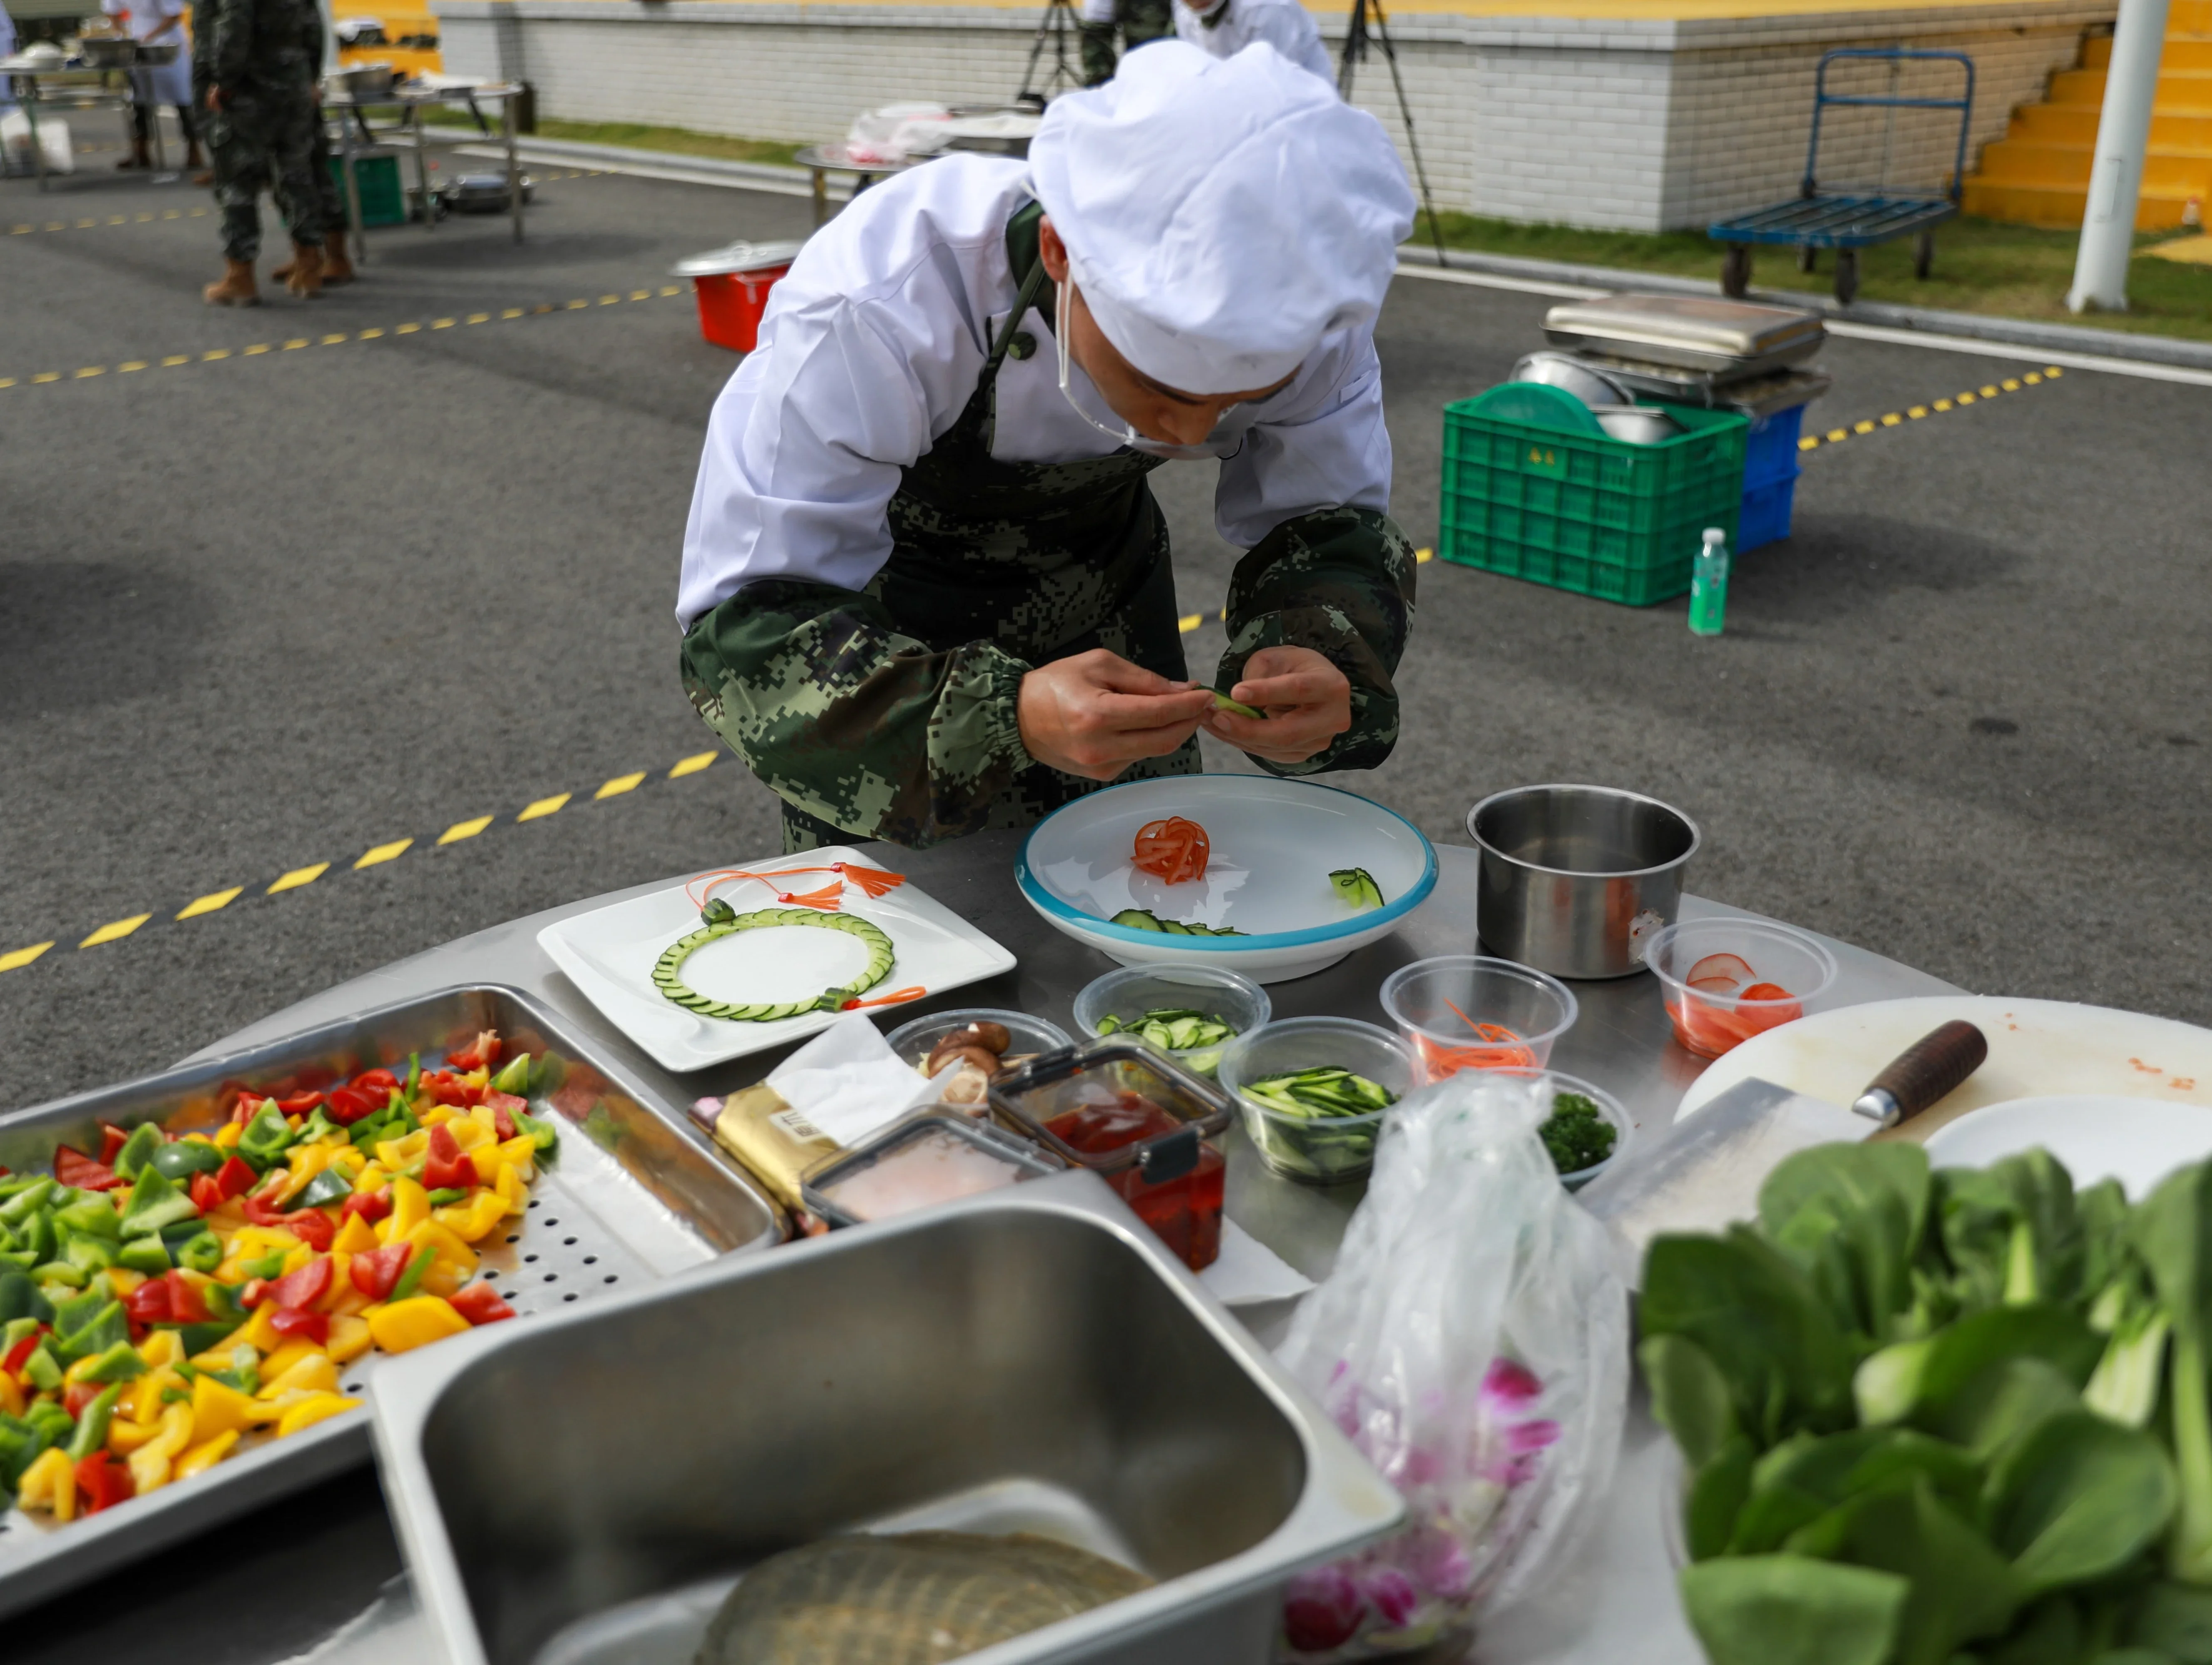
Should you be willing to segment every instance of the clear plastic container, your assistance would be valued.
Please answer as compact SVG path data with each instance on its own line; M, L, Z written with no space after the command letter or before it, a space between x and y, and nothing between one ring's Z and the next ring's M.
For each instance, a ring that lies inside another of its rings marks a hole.
M1578 1000L1559 980L1509 960L1472 955L1450 955L1420 960L1398 969L1382 983L1380 998L1383 1009L1419 1059L1427 1081L1439 1080L1466 1068L1542 1068L1559 1036L1576 1023Z
M1216 1018L1242 1036L1264 1026L1272 1016L1272 1001L1260 985L1236 972L1207 967L1152 964L1121 968L1095 979L1077 994L1073 1006L1074 1022L1085 1038L1099 1035L1101 1023L1109 1017L1125 1028L1150 1012L1165 1009L1190 1009ZM1166 1050L1167 1055L1197 1074L1212 1078L1228 1041L1200 1047Z
M1711 918L1674 923L1654 934L1646 948L1646 963L1658 979L1677 1042L1698 1057L1717 1058L1747 1039L1801 1017L1833 984L1838 969L1831 952L1806 933L1764 921Z
M1005 1125L1034 1139L1060 1161L1098 1172L1150 1228L1195 1271L1218 1258L1225 1180L1224 1156L1209 1140L1229 1125L1236 1108L1221 1089L1139 1042L1111 1037L1047 1056L992 1079L989 1101Z
M1613 1149L1606 1159L1571 1172L1562 1171L1560 1177L1569 1190L1578 1190L1609 1170L1632 1144L1636 1125L1623 1105L1610 1093L1583 1079L1547 1069L1501 1069L1498 1074L1542 1082L1556 1093L1574 1093L1588 1097L1595 1104L1601 1117L1616 1133Z
M1244 1090L1249 1083L1311 1067L1340 1066L1376 1084L1397 1100L1424 1084L1417 1060L1407 1043L1378 1026L1352 1019L1310 1016L1270 1024L1233 1043L1221 1060L1218 1079L1237 1100L1247 1136L1269 1169L1291 1179L1314 1185L1338 1184L1364 1176L1373 1166L1375 1145L1389 1109L1359 1115L1297 1116L1255 1101Z
M895 1217L1060 1171L1060 1165L1033 1147L957 1114L926 1114L903 1121L819 1164L804 1178L802 1194L809 1210L833 1226L851 1226Z
M940 1041L972 1024L997 1023L1006 1030L1010 1042L1003 1056L1018 1065L1035 1056L1062 1050L1073 1045L1071 1038L1057 1026L1043 1019L1012 1009L967 1008L932 1014L912 1020L892 1030L886 1038L895 1055L920 1071ZM978 1069L963 1069L941 1085L941 1102L969 1115L988 1115L988 1078Z

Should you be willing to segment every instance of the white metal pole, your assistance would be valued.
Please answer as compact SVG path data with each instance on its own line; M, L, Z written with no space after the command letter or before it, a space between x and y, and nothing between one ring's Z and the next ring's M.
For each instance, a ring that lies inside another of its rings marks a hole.
M2092 177L2073 286L2067 299L2070 311L2125 311L2128 268L2168 13L2168 0L2121 0L2096 142Z

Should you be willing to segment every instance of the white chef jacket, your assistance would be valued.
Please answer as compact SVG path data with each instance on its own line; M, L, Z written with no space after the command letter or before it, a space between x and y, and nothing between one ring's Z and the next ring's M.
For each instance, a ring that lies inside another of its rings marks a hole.
M15 25L4 5L0 3L0 58L14 56L16 39ZM11 82L8 77L0 76L0 106L11 106L14 102ZM4 157L0 157L0 172L4 172L6 165Z
M1337 74L1322 42L1317 24L1298 0L1221 0L1226 15L1218 16L1209 28L1201 12L1181 0L1174 0L1173 13L1177 37L1217 58L1230 58L1255 42L1266 41L1292 63L1334 86Z
M155 37L154 45L176 45L180 50L172 64L131 72L134 96L141 103L189 107L192 100L191 87L191 59L189 34L181 21L185 0L100 0L103 14L118 20L133 38L142 40L163 21L171 27Z
M757 345L726 385L713 410L686 530L677 615L684 629L750 581L790 578L860 592L872 580L893 551L886 511L902 471L955 423L979 384L991 336L1003 330L1018 294L1006 247L1006 223L1031 197L1023 161L956 152L867 190L812 239L769 295ZM1392 461L1370 326L1328 335L1285 387L1268 398L1238 453L1220 465L1216 524L1226 542L1247 549L1294 517L1343 505L1387 512ZM1034 307L1020 325L1038 344L1027 359L1006 358L998 374L992 455L1009 461L1063 462L1113 454L1115 442L1083 420L1059 390L1056 344ZM1070 379L1088 387L1079 364Z

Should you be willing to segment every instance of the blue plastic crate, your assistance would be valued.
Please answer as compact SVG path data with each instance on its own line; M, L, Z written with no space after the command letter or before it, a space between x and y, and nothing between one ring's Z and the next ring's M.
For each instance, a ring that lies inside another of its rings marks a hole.
M1799 471L1799 444L1805 405L1798 404L1753 419L1747 440L1745 474L1746 501L1753 489L1796 477Z
M1796 479L1794 476L1745 491L1740 513L1735 553L1741 554L1788 537L1790 532Z

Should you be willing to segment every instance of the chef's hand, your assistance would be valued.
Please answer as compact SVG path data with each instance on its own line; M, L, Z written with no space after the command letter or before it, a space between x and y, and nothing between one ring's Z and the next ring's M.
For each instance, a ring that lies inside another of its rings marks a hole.
M210 108L216 111L222 111L227 107L228 95L220 85L210 85L207 95L207 102Z
M1211 692L1188 683L1172 682L1102 648L1047 664L1023 677L1018 696L1018 725L1023 744L1033 759L1067 773L1101 781L1112 781L1133 762L1172 754L1190 738L1213 702Z
M1326 750L1336 737L1351 727L1350 685L1343 672L1322 653L1302 646L1277 646L1261 648L1247 660L1243 678L1228 693L1232 699L1266 713L1261 719L1246 718L1225 710L1215 710L1203 723L1209 732L1255 757L1285 765L1302 763Z

